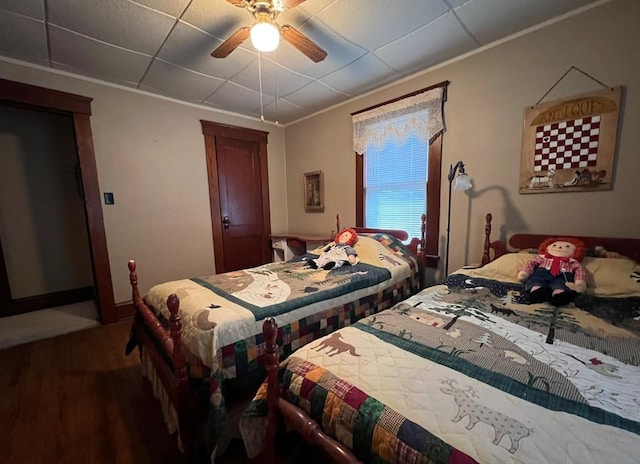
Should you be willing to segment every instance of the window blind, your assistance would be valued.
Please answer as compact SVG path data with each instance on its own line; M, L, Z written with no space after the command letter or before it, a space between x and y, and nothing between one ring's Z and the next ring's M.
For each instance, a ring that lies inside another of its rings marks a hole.
M364 193L365 205L365 227L400 229L406 230L410 237L419 237L421 233L420 215L427 211L427 201L428 143L414 135L400 142L396 139L390 140L380 148L374 143L367 145L365 159Z

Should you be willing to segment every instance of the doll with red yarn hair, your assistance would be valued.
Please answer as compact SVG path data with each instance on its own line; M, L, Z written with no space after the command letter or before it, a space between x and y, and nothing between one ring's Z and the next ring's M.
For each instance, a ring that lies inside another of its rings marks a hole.
M357 253L353 247L358 238L357 233L353 228L347 228L340 231L336 236L334 242L325 248L318 258L307 260L307 264L313 268L322 268L326 270L341 266L347 263L354 265L358 263L359 259Z
M563 306L573 301L578 294L586 291L586 272L580 262L584 256L585 248L584 244L581 240L571 237L552 237L541 243L538 250L539 254L526 264L522 268L518 274L518 280L525 283L525 291L531 303L549 302L555 306Z

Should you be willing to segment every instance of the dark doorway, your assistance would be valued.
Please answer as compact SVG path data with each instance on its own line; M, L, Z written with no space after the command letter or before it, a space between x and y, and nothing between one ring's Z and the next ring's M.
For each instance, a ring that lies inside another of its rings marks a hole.
M69 118L73 133L77 155L79 179L83 197L87 232L89 240L93 279L93 286L84 288L90 290L96 300L102 323L115 322L117 319L104 228L90 120L91 111L90 98L0 79L0 103L40 111L54 112ZM30 301L16 301L12 296L2 252L0 250L0 298L8 299L14 309L18 303L26 304ZM56 292L51 295L56 298L69 298L64 292Z
M67 114L36 110L7 104L0 106L0 225L0 245L3 249L4 264L9 284L0 298L0 316L10 315L94 299L92 265L72 117Z

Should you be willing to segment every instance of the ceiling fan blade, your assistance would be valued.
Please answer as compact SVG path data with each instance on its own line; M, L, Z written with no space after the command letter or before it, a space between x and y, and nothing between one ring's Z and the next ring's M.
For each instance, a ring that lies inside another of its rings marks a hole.
M325 51L296 29L289 25L284 25L280 27L281 35L284 39L313 61L317 63L325 59L328 53Z
M305 1L306 0L281 0L287 9L291 9L297 6ZM227 1L231 1L233 0L229 0Z
M233 34L211 53L211 56L215 58L225 58L248 38L250 34L250 27L242 27Z
M245 0L227 0L227 2L228 2L235 6L240 7L245 7Z

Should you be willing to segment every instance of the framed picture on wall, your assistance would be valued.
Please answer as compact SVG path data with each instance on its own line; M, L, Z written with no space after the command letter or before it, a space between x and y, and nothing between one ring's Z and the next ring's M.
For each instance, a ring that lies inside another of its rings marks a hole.
M607 190L612 189L612 182L621 95L621 87L618 86L526 108L524 114L519 190L521 194Z
M304 202L305 212L324 212L324 180L322 171L315 171L304 173Z

